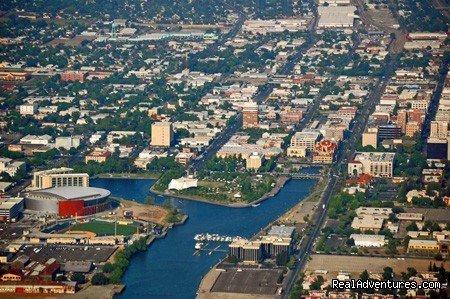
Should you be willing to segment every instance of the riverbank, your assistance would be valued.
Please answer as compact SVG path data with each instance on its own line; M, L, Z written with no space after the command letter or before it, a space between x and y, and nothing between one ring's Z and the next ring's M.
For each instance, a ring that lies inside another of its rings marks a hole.
M272 189L272 190L264 195L258 199L249 203L241 202L229 203L225 202L213 201L203 198L195 196L176 194L166 190L166 191L162 192L154 189L154 185L151 186L150 191L155 194L163 196L167 196L189 200L201 202L210 204L235 208L244 208L253 206L260 203L265 200L274 196L277 195L284 186L291 178L287 176L278 177L276 185Z
M98 178L117 179L157 179L159 178L161 174L159 173L107 173L109 174L106 173L102 174L95 175L91 178Z
M310 220L310 216L314 214L318 206L319 201L328 182L327 176L322 176L309 195L298 203L293 207L276 219L272 221L262 229L251 237L250 240L255 240L264 234L272 225L276 224L295 225L301 223L308 223ZM258 298L258 295L246 294L239 294L233 293L231 297L224 293L212 293L211 291L219 276L222 271L218 266L226 259L224 258L210 269L206 275L202 278L197 291L197 298L205 299L212 298L217 299L240 298ZM275 299L276 295L268 297Z

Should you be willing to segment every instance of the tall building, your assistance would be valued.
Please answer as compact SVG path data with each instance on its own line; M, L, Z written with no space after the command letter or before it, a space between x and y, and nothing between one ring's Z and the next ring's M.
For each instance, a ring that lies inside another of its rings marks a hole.
M252 102L253 103L246 103L243 107L243 127L246 128L253 128L258 126L258 106L257 104Z
M431 121L430 136L430 137L443 138L447 137L448 135L448 127L449 123L444 121Z
M362 138L362 145L363 147L367 146L371 146L375 148L379 147L378 146L378 128L376 127L370 127L372 128L367 128L365 132L363 133Z
M32 188L35 189L45 189L55 187L68 187L66 186L75 187L89 187L89 175L86 173L72 173L73 169L71 168L61 167L63 168L53 168L53 169L35 172L33 173Z
M397 114L397 125L401 127L401 131L404 132L405 132L406 128L406 126L408 119L408 115L407 110L406 110L402 109L404 110L399 110Z
M172 123L168 122L159 122L152 124L151 131L151 145L154 146L160 146L169 147L171 144L173 140L173 130Z
M394 125L384 125L378 127L378 142L381 142L387 139L397 139L401 137L401 132L402 134L401 127ZM405 128L406 130L406 125Z

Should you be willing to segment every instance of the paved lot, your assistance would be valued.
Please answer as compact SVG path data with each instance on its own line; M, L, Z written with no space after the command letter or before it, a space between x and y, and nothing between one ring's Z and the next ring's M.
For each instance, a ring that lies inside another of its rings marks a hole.
M249 270L243 269L241 272L236 269L232 269L221 273L211 289L211 292L240 293L264 295L272 295L276 293L278 287L277 284L277 279L282 270Z
M418 271L427 271L430 261L438 266L442 263L431 259L412 259L407 258L403 259L391 258L367 257L355 256L322 255L311 255L312 259L307 263L306 267L307 271L324 270L331 272L361 273L362 271L366 270L373 273L383 272L383 268L389 266L393 268L395 273L406 272L408 267L414 267ZM443 264L446 269L450 268L450 262L448 261Z
M418 208L406 208L408 209L404 209L409 213L420 213L424 215L424 221L428 220L438 222L450 222L450 210L448 209L438 209Z
M115 247L109 246L91 246L87 247L83 246L49 245L51 246L32 246L25 248L23 254L29 256L32 260L36 260L40 262L45 262L51 258L55 258L57 263L63 263L67 261L91 261L95 263L105 262L114 252L116 250ZM32 250L36 248L41 248L40 252L36 252Z
M1 226L0 224L0 241L14 240L22 236L23 232L26 228L17 226L14 226L2 224Z

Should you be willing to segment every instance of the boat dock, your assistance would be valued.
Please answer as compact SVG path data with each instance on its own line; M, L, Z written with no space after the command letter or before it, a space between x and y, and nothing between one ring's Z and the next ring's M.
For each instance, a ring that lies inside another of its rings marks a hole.
M198 234L194 236L194 240L200 242L206 241L223 242L232 243L230 242L236 241L242 239L242 237L238 236L233 237L229 236L224 236L216 234L211 234L208 233L204 234Z

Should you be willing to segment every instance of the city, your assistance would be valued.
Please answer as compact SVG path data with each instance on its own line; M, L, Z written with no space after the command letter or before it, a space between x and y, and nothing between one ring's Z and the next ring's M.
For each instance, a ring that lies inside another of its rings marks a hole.
M449 2L440 0L219 0L207 1L123 0L5 1L0 4L0 239L0 297L147 298L377 298L448 298L450 275L450 79L447 68L450 60ZM402 287L384 287L393 281Z

